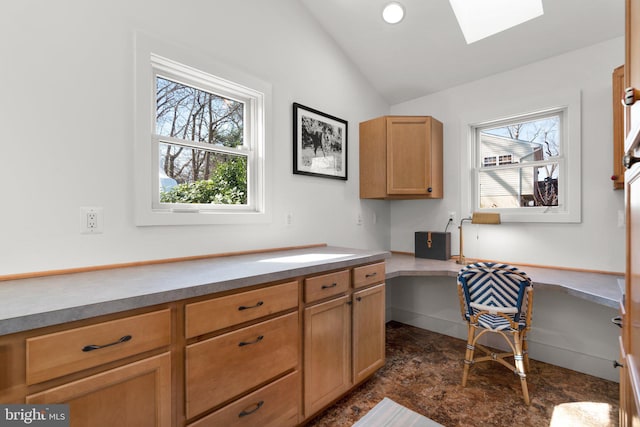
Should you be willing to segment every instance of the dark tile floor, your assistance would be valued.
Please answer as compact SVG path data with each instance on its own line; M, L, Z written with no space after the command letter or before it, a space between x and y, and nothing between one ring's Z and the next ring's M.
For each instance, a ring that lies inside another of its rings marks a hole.
M618 426L618 384L613 382L533 360L531 360L527 379L532 406L524 405L520 384L516 376L498 363L486 362L473 366L466 388L461 386L465 341L391 321L387 326L387 364L370 379L306 425L316 427L350 427L385 396L448 427L461 426L534 426L557 427L590 426Z

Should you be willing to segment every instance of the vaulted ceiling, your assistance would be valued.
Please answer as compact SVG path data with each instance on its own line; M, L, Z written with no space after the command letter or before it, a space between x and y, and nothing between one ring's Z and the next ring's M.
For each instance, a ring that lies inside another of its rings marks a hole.
M399 24L389 25L381 19L381 10L389 0L300 0L325 30L353 61L367 79L390 104L399 103L570 51L624 35L624 0L543 0L544 15L498 34L467 45L448 0L397 0L405 6L406 16Z

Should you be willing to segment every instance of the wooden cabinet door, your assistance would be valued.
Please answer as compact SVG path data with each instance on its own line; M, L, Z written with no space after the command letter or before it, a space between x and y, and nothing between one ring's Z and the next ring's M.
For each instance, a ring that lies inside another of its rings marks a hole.
M625 407L621 406L622 418L626 420L626 426L635 425L632 421L638 417L637 410L640 393L640 338L640 165L636 165L626 172L625 179L627 183L626 203L627 213L627 264L625 306L622 337L623 338L622 351L624 357L625 377L621 383L621 401L625 402Z
M612 106L613 114L613 170L612 179L614 189L624 189L624 169L622 164L622 160L624 153L624 142L626 135L624 114L625 110L622 101L624 97L624 64L614 69L612 76L612 94L613 102Z
M351 313L348 296L343 296L329 301L309 307L304 310L304 389L305 393L304 402L305 419L318 411L345 392L350 387L351 347L351 324L350 319Z
M70 426L75 427L90 427L136 426L163 427L172 425L171 394L171 358L169 352L142 360L35 394L27 396L26 403L33 404L62 403L70 404Z
M640 0L626 0L626 36L625 75L625 88L633 88L634 96L636 101L629 109L627 118L628 118L627 132L637 130L640 125Z
M627 253L625 305L625 314L623 320L622 343L622 352L624 369L621 384L621 422L623 427L640 425L638 410L640 403L640 165L636 164L625 173L626 191ZM640 0L626 0L626 25L625 84L627 88L633 88L637 99L640 89ZM640 129L640 101L636 101L627 111L627 127L628 135L625 146L626 155L636 157L640 156L640 144L638 136Z
M353 379L355 384L365 379L385 364L385 285L381 284L353 294Z
M388 117L386 129L387 135L387 191L389 195L400 194L427 194L432 187L430 167L431 163L431 149L430 144L431 122L427 117Z

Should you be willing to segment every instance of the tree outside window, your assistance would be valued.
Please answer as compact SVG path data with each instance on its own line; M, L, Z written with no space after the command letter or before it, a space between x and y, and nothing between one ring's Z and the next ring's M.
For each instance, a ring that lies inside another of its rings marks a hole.
M156 80L156 133L159 139L159 174L161 183L159 187L161 203L235 205L247 205L247 157L242 151L244 139L244 103L165 78L158 76Z

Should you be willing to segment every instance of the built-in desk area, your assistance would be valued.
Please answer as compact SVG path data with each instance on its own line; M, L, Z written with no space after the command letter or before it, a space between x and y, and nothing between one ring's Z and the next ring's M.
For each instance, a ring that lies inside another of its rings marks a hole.
M619 330L610 320L618 315L624 282L623 275L538 267L518 266L532 278L534 289L534 305L532 330L528 338L531 358L608 379L617 381L619 373L613 366L612 361L618 358L618 342ZM456 283L456 276L461 267L453 260L445 261L417 258L410 254L393 253L386 261L387 295L387 320L393 320L465 340L467 335L466 327L461 318ZM501 345L497 341L489 345Z
M624 287L624 274L612 274L570 270L566 269L532 267L528 266L517 266L528 274L532 281L536 290L545 288L558 290L579 298L612 308L618 309ZM399 253L392 253L392 257L386 260L386 279L405 276L442 276L455 277L462 266L458 264L453 260L444 261L429 259L417 258L412 255Z

